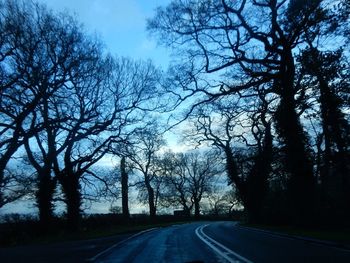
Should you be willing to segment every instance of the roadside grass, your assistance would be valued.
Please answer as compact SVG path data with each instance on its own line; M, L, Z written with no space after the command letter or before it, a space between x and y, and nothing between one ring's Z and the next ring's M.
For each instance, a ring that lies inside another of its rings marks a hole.
M290 226L274 226L268 225L252 224L242 223L241 226L255 228L268 231L297 236L314 239L318 239L320 240L338 243L348 245L350 245L350 228L339 229L339 228L309 229Z

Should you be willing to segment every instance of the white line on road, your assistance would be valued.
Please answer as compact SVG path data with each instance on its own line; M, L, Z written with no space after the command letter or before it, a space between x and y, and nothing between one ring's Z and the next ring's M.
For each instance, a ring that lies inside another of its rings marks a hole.
M233 251L228 248L210 237L203 232L203 230L207 225L203 225L196 228L195 232L198 237L213 250L218 254L229 262L232 263L242 262L249 263L254 263Z

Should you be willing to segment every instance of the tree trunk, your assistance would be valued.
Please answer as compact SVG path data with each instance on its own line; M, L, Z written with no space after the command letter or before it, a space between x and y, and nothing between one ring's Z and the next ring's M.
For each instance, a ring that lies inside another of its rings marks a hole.
M312 213L314 194L314 184L313 171L311 159L307 149L307 140L296 111L296 106L292 87L290 87L281 94L281 100L275 115L277 130L285 145L284 146L286 168L290 175L288 190L290 212L290 216L296 224L312 223Z
M331 90L327 82L324 78L320 71L317 76L320 87L320 104L325 146L324 162L322 177L322 183L323 189L333 200L330 201L336 206L331 208L332 212L338 213L338 218L344 218L345 223L350 217L350 212L349 173L349 156L347 152L347 148L349 144L349 137L348 132L350 127L340 108L341 104L341 100Z
M126 171L126 166L125 157L122 157L120 165L121 175L121 183L122 201L122 211L124 218L128 218L130 217L128 205L128 175Z
M4 190L2 186L3 185L4 177L4 169L0 169L0 208L5 205L5 203L3 191Z
M78 231L79 227L80 220L81 214L81 197L79 180L79 176L73 173L72 174L68 174L64 177L62 185L63 187L64 194L66 199L67 211L67 220L68 228L72 231Z
M230 183L234 183L235 186L238 191L238 195L243 199L242 195L244 195L243 183L240 177L239 176L237 165L231 148L228 142L224 149L226 158L226 169L230 182Z
M297 224L311 223L313 214L312 209L314 206L314 189L313 166L311 160L310 154L307 148L307 137L300 122L299 116L296 111L297 107L296 102L294 97L296 92L294 83L295 77L295 68L294 59L291 48L287 42L282 42L284 50L281 56L281 64L279 72L279 77L275 81L276 90L280 97L280 103L275 114L276 126L277 131L284 144L284 148L286 169L289 173L288 192L288 196L289 204L285 204L290 208L290 218Z
M36 193L36 198L39 211L39 215L40 225L42 231L45 232L49 230L50 224L52 220L53 214L53 205L52 203L54 190L55 188L55 184L52 179L50 173L50 169L48 169L38 173L38 189Z
M189 208L187 204L184 204L183 206L183 210L185 214L186 217L190 217L191 213L191 209Z
M150 184L148 180L146 180L146 186L148 194L148 199L149 209L150 217L153 218L156 216L156 210L155 201L154 190Z
M195 217L197 220L200 216L200 204L198 199L196 197L194 200Z
M246 211L248 215L248 221L252 223L261 223L263 219L263 206L266 196L268 192L268 179L271 171L272 153L272 137L269 123L265 129L265 134L263 142L261 146L261 150L257 153L255 157L254 164L245 183L246 183L247 197L245 207Z

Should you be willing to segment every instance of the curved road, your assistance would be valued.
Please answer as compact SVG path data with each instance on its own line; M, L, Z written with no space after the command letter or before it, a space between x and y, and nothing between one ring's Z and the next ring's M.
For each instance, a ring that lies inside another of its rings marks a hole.
M233 222L211 222L203 223L202 222L174 226L152 230L130 238L120 243L113 246L90 259L90 261L97 262L166 262L173 263L177 262L181 263L186 262L243 262L247 263L252 262L350 262L350 250L342 249L296 239L274 235L268 233L240 227L235 227Z

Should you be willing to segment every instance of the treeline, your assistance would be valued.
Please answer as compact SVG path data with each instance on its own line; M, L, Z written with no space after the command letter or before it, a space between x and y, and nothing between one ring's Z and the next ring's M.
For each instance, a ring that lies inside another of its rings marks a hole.
M139 193L138 201L148 206L150 217L154 219L159 208L166 209L172 213L174 208L183 209L185 214L199 216L203 207L202 203L205 198L213 206L216 214L233 210L235 196L230 191L214 198L217 187L217 176L222 174L223 169L218 156L213 153L202 153L194 151L186 154L159 153L166 144L162 133L169 127L161 127L161 114L176 106L170 93L163 88L161 72L150 62L134 61L130 59L114 57L105 51L100 40L85 33L83 27L69 15L54 13L42 5L32 2L8 0L0 2L0 42L0 79L1 89L0 112L0 208L17 200L33 199L38 209L40 226L44 232L61 220L56 219L55 209L63 211L70 229L75 230L79 228L85 205L90 202L123 200L123 218L129 218L129 192L136 188ZM121 162L120 170L109 170L98 163L110 160L112 155Z
M157 9L155 17L148 20L148 29L161 43L174 49L179 58L169 71L168 88L178 93L178 103L186 101L190 105L183 117L191 119L194 128L189 131L192 139L200 143L207 143L221 150L225 157L228 176L246 210L248 220L253 222L285 223L310 225L331 223L348 224L350 219L349 114L349 1L291 0L192 1L174 0L168 6Z
M154 140L152 139L142 150L142 154L138 153L133 153L130 157L126 159L132 173L133 181L130 185L135 186L138 190L138 198L140 202L148 206L150 216L154 218L159 210L172 214L174 209L184 217L189 217L192 215L197 219L205 213L214 215L227 215L232 214L233 210L238 207L234 193L227 188L227 181L225 177L222 159L218 153L213 151L196 150L183 153L175 153L171 152L159 153L152 147ZM126 202L122 201L122 208L124 216L129 216L125 211ZM121 190L123 193L123 186Z
M77 227L82 209L82 188L104 180L91 168L109 152L121 148L135 130L142 129L149 117L149 112L161 107L159 101L162 95L159 83L159 70L150 62L135 61L111 56L102 48L102 44L97 38L87 35L79 23L72 17L66 14L55 14L44 6L33 2L8 0L0 2L0 87L1 91L0 110L0 208L6 204L31 193L35 196L41 224L44 229L49 225L53 217L54 201L61 200L65 203L68 222L73 229Z
M122 198L123 214L128 217L129 186L135 186L139 191L139 200L148 205L150 217L155 217L159 207L181 208L185 214L193 213L196 217L200 216L204 198L213 205L213 213L217 215L221 203L229 211L241 203L250 222L280 223L311 225L332 223L349 224L350 216L349 60L349 1L293 0L190 1L174 0L166 7L157 8L154 18L148 20L148 30L164 44L175 49L178 58L163 75L152 63L114 57L106 52L97 38L87 35L81 25L67 14L56 14L41 5L22 1L0 1L0 200L0 208L8 203L32 194L36 200L43 229L48 227L53 217L55 202L65 201L67 221L72 229L77 229L81 216L83 201L97 192L98 198ZM177 124L185 140L197 146L205 145L205 149L176 154L164 151L165 140L162 134ZM115 177L95 166L108 155L117 156L121 161L120 173L122 186L117 190ZM217 195L220 176L225 171L233 190Z

